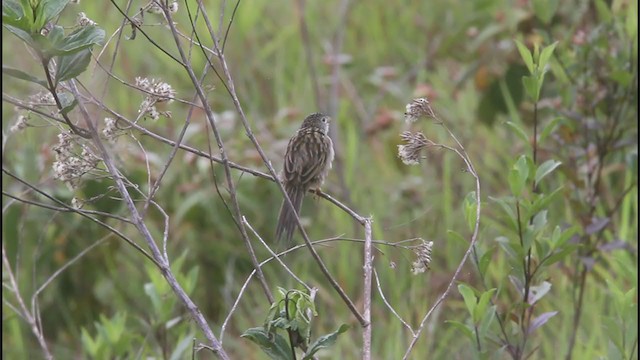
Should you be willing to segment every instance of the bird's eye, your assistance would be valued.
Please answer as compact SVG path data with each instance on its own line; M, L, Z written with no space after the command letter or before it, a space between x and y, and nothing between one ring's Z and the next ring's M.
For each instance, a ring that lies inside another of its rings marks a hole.
M322 122L325 123L329 120L326 118L322 118Z

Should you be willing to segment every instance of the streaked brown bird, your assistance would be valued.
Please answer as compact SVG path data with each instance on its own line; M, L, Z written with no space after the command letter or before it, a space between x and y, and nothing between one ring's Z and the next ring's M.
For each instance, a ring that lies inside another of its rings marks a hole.
M285 240L286 244L291 244L291 240L297 224L294 216L299 213L305 194L311 189L319 189L332 165L334 157L333 143L328 135L330 118L322 113L313 113L305 118L300 128L290 140L286 150L283 170L280 177L286 192L293 205L292 209L285 199L280 210L279 218L276 230L276 238L280 241Z

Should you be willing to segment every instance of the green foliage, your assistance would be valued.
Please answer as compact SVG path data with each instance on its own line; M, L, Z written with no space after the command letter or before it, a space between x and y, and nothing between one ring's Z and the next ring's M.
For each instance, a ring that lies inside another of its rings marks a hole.
M263 327L247 329L242 336L257 344L271 359L285 360L294 358L292 352L294 348L298 347L304 351L302 359L312 359L315 353L320 350L328 348L335 344L338 336L348 330L348 326L344 324L334 331L325 335L320 336L310 344L311 334L311 316L318 316L313 299L303 291L278 288L278 296L271 306ZM276 330L280 329L288 333L289 342Z

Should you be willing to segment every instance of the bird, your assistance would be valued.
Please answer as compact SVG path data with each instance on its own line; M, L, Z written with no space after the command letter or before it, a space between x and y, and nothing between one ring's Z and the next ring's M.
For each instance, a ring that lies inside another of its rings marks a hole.
M333 143L328 134L331 118L323 113L312 113L306 117L294 136L289 140L285 154L283 170L280 175L280 179L293 207L288 204L285 197L280 210L276 231L276 237L279 242L283 241L290 246L292 237L297 225L295 214L299 214L305 194L311 189L319 190L332 166L334 155Z

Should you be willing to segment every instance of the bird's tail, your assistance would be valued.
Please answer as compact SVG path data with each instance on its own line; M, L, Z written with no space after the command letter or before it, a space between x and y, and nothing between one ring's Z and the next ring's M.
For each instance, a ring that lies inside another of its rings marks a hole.
M284 241L287 245L287 246L291 244L291 240L297 224L295 214L299 214L305 194L304 190L298 187L290 187L285 184L285 189L293 205L293 209L289 205L285 198L281 207L276 232L276 238L280 241Z

